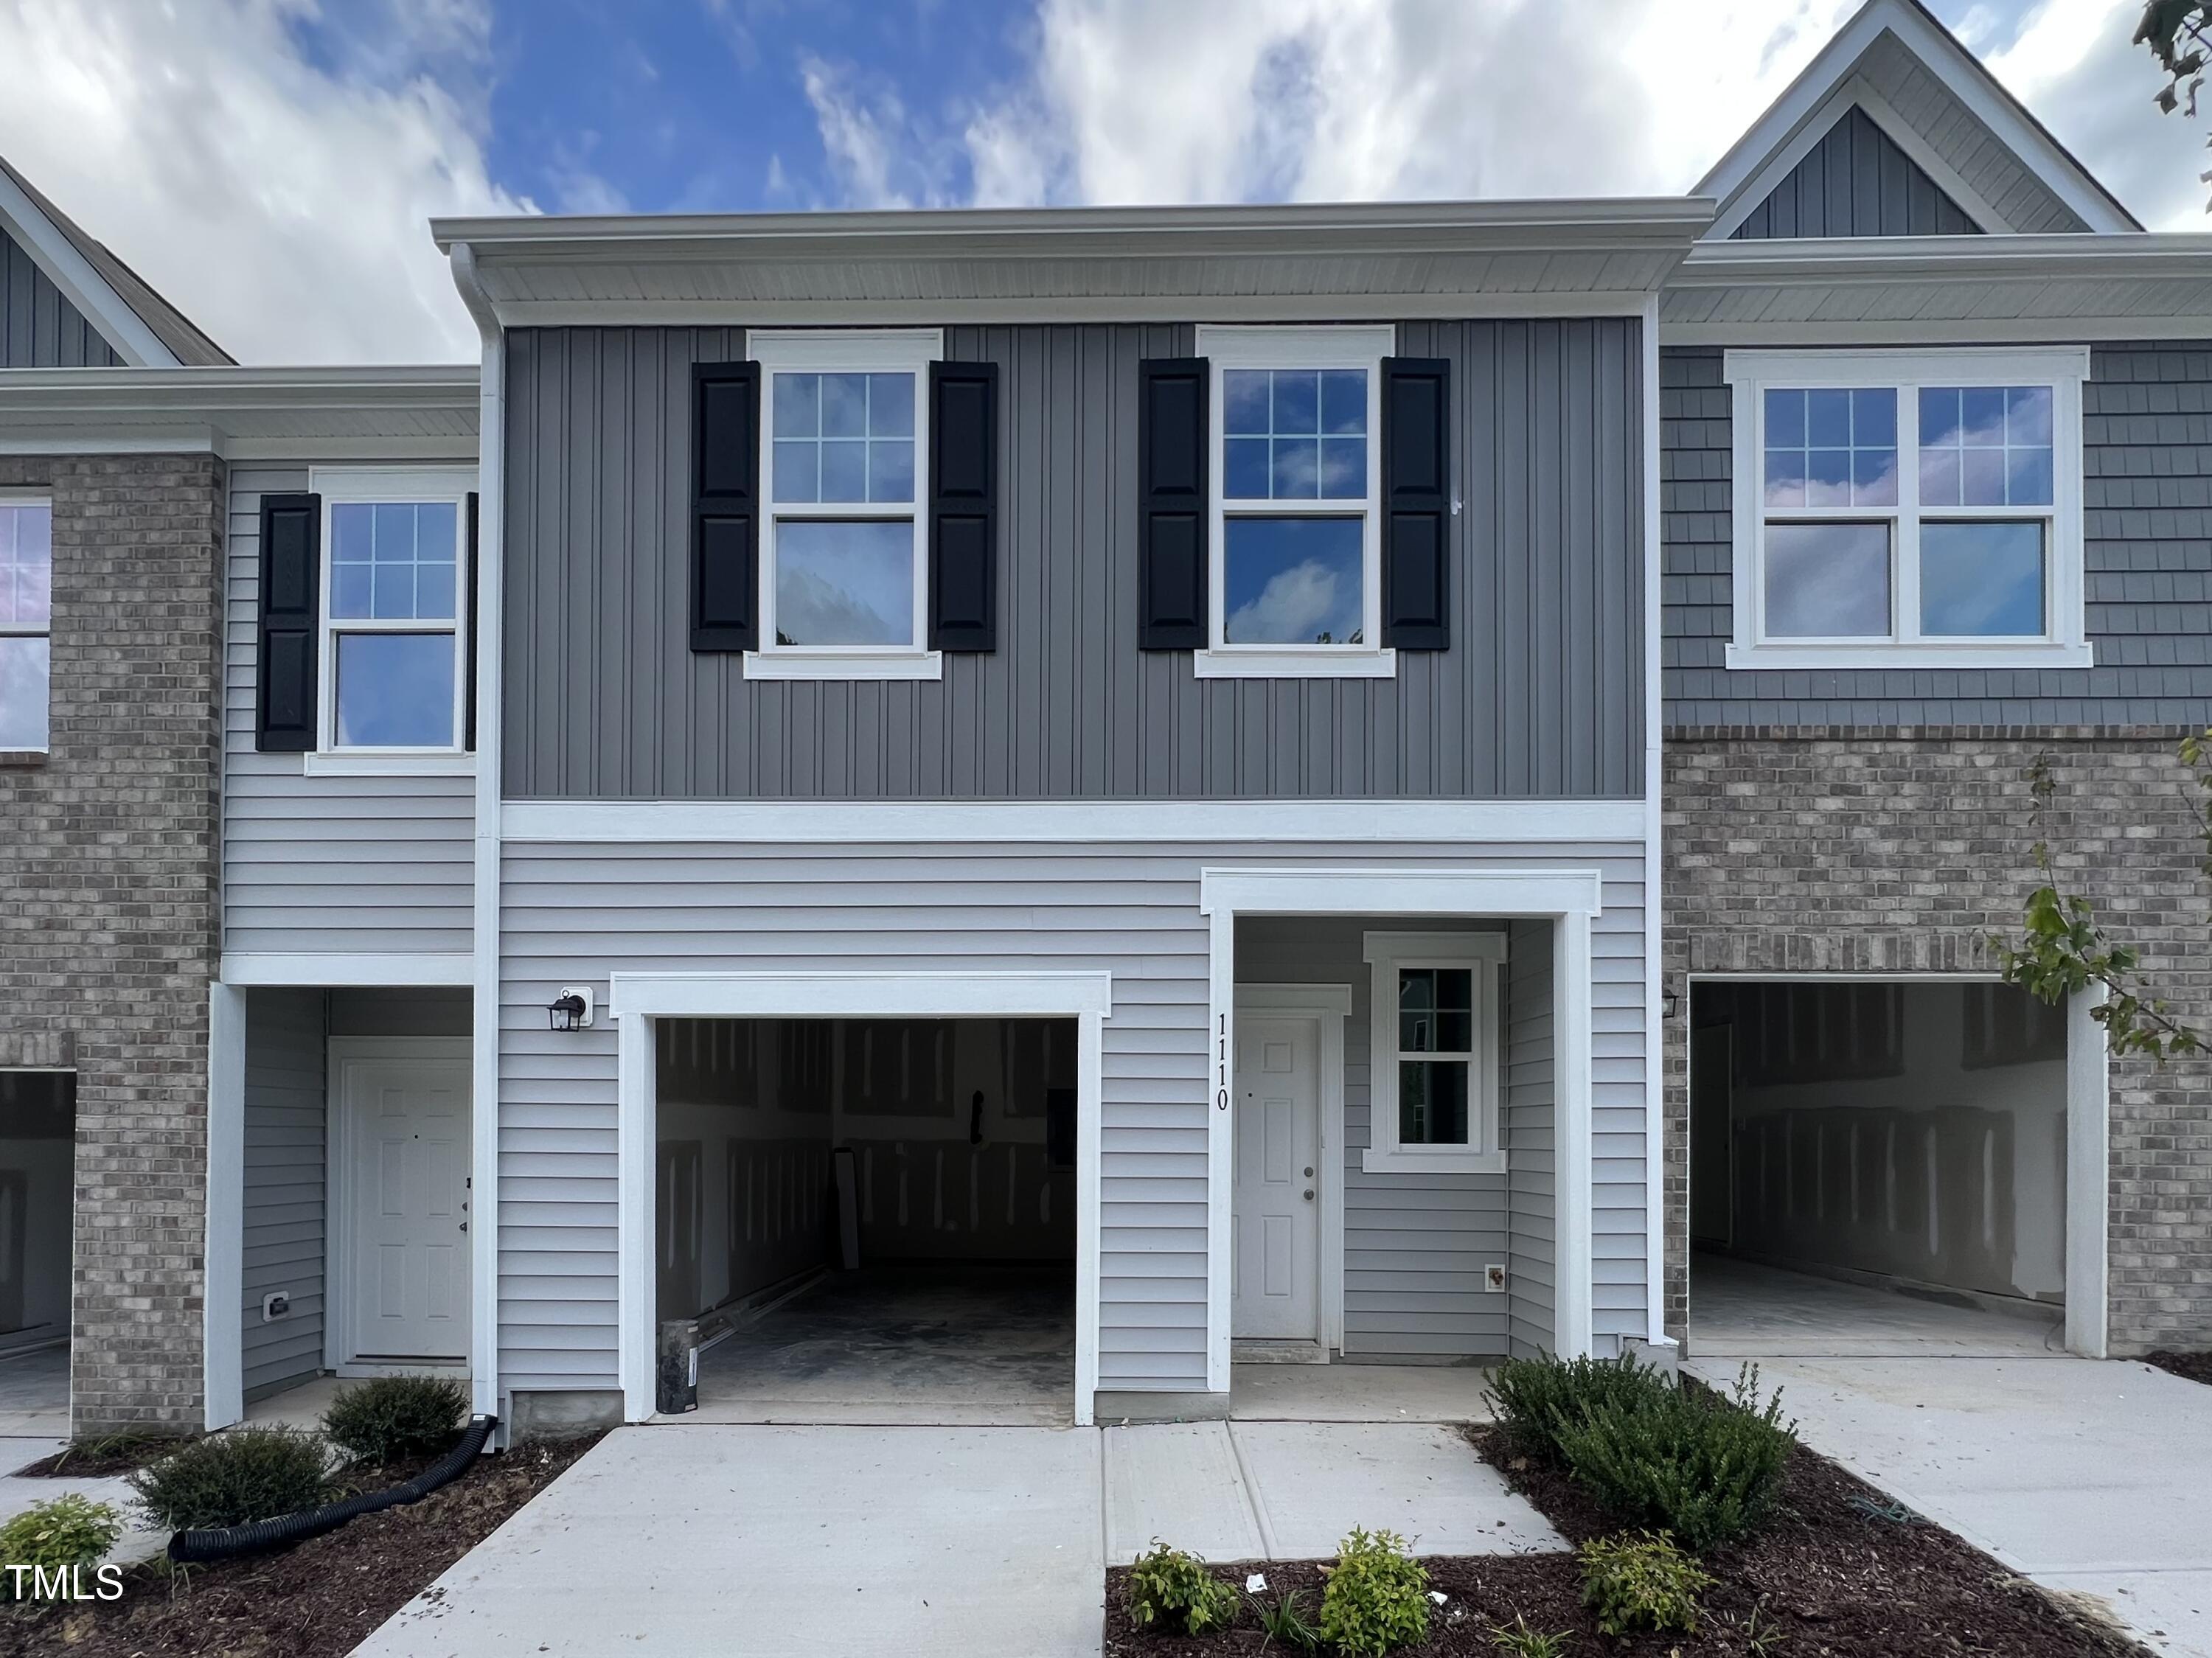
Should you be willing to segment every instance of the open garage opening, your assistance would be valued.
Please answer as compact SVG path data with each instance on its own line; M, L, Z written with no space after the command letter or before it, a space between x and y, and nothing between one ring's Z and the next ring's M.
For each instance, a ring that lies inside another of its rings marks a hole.
M2069 1277L2069 1016L2011 986L1984 981L1745 980L1694 982L1692 992L1690 1107L1691 1348L1703 1356L2031 1353L2063 1350Z
M1074 1409L1078 1022L1073 1018L660 1018L655 1021L655 1315L668 1338L696 1323L698 1421L991 1423L1069 1422Z

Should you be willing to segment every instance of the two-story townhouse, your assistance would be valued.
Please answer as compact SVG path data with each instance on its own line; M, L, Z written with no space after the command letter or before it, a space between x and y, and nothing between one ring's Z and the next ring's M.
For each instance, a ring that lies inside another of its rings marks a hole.
M446 1052L448 1080L465 1092L471 890L467 594L478 394L477 368L240 368L11 170L0 173L0 1375L13 1431L60 1433L131 1423L185 1430L238 1417L244 1398L357 1359L465 1363L462 1341L338 1337L326 1309L362 1309L347 1288L405 1289L404 1316L432 1293L435 1264L383 1259L381 1279L344 1271L380 1241L351 1236L334 1257L331 1185L376 1165L375 1120L328 1107ZM432 1209L465 1205L469 1171L457 1163ZM432 1160L413 1151L402 1172L421 1184Z
M1243 1356L1468 1362L1534 1348L1611 1351L1659 1334L1651 835L1656 824L1656 295L1710 216L1696 201L445 221L435 230L487 331L482 610L477 832L498 859L477 908L476 1169L499 1202L476 1209L479 1403L517 1423L652 1414L664 1322L735 1329L703 1362L704 1407L742 1412L793 1386L818 1408L866 1408L872 1388L1062 1419L1221 1407ZM900 1357L802 1376L791 1352L829 1344ZM860 1267L762 1321L750 1315L832 1266Z
M2212 238L2148 234L1914 0L1871 0L1698 186L1717 216L1668 284L1662 310L1667 1053L1667 1328L1705 1352L1772 1351L1778 1336L1825 1351L1854 1318L1859 1340L2008 1345L2004 1325L1960 1319L1915 1332L1838 1282L2040 1319L2052 1346L2120 1355L2212 1339L2212 1066L2112 1058L2086 998L2053 1010L1998 983L1987 939L2018 934L2039 838L2186 1019L2212 1017L2198 845L2177 741L2212 724ZM2050 822L2039 822L2027 773L2042 758L2057 786Z

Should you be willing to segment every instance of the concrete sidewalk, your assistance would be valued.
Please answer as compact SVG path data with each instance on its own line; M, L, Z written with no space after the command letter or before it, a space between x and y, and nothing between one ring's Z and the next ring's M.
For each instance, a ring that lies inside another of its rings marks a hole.
M1423 1553L1507 1552L1565 1546L1449 1429L1429 1424L1204 1423L1111 1430L684 1424L618 1429L358 1649L359 1658L593 1658L615 1651L713 1652L721 1658L793 1654L1025 1655L1029 1658L1095 1658L1102 1645L1104 1566L1130 1559L1156 1536L1219 1561L1325 1557L1354 1523L1406 1531Z
M2181 1658L2212 1658L2212 1389L2133 1361L2100 1362L2066 1357L1777 1357L1762 1361L1762 1386L1778 1385L1807 1443L2039 1583L2102 1600L2155 1650ZM1691 1360L1685 1368L1717 1387L1734 1382L1740 1361L1732 1357Z

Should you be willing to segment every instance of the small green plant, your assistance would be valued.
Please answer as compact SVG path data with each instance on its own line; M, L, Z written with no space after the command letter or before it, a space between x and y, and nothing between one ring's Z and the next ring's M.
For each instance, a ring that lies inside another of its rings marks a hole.
M1227 1628L1234 1621L1238 1606L1237 1592L1229 1584L1213 1576L1198 1556L1170 1547L1155 1538L1152 1548L1133 1562L1128 1588L1128 1610L1133 1621L1140 1628L1200 1636Z
M377 1464L445 1451L455 1442L469 1401L465 1388L450 1378L392 1375L365 1382L340 1394L320 1419L324 1436L356 1461Z
M174 1437L145 1427L128 1427L74 1439L54 1458L52 1472L57 1475L79 1464L98 1465L137 1457L159 1445L173 1442Z
M1641 1408L1662 1400L1674 1387L1662 1372L1626 1357L1612 1360L1585 1357L1565 1360L1548 1357L1507 1359L1494 1371L1484 1396L1514 1453L1547 1462L1561 1461L1558 1438L1564 1426L1581 1424L1597 1412Z
M1513 1658L1565 1658L1571 1637L1571 1631L1544 1633L1528 1627L1524 1614L1516 1613L1512 1625L1493 1625L1491 1634L1494 1648Z
M1762 1594L1738 1625L1750 1658L1772 1658L1788 1639L1771 1617L1765 1617L1766 1597Z
M1305 1617L1300 1590L1288 1590L1272 1603L1255 1596L1250 1597L1255 1616L1264 1633L1263 1647L1278 1643L1308 1653L1316 1650L1322 1639L1320 1629Z
M284 1426L235 1428L193 1442L131 1477L141 1503L155 1525L171 1530L227 1527L278 1517L317 1506L327 1498L330 1483L330 1455L320 1437Z
M0 1527L0 1568L21 1564L50 1572L96 1566L123 1533L122 1521L114 1507L72 1493L31 1506ZM11 1598L34 1587L35 1578L29 1575L0 1571L0 1589Z
M1746 1364L1728 1400L1673 1387L1648 1400L1601 1403L1576 1422L1561 1418L1557 1436L1560 1455L1577 1479L1626 1521L1664 1529L1695 1553L1749 1533L1764 1522L1779 1492L1790 1455L1796 1443L1795 1424L1782 1423L1780 1391L1759 1406L1757 1367Z
M1430 1608L1427 1571L1409 1554L1405 1539L1389 1530L1370 1533L1356 1527L1343 1541L1323 1594L1320 1626L1322 1636L1351 1658L1374 1658L1425 1639Z
M1694 1633L1699 1616L1698 1596L1716 1582L1666 1536L1647 1533L1639 1536L1626 1533L1586 1542L1578 1552L1583 1571L1583 1603L1593 1610L1601 1632L1617 1637L1641 1631Z

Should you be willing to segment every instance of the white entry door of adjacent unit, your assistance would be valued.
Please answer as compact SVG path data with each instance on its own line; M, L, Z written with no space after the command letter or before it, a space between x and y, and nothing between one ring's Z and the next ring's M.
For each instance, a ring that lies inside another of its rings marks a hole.
M1239 1015L1236 1024L1231 1333L1237 1339L1318 1340L1319 1242L1321 1231L1318 1027L1314 1018Z
M337 1096L343 1124L338 1188L347 1207L337 1270L347 1275L341 1361L465 1359L469 1351L471 1250L469 1245L470 1063L467 1058L363 1051L339 1057Z

